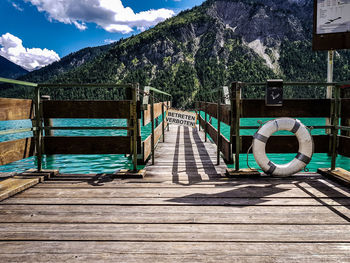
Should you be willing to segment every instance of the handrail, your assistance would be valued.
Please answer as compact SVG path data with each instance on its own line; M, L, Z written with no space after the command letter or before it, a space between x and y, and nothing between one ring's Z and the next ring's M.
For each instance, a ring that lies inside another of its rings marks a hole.
M155 88L151 87L150 86L150 91L151 91L161 94L172 97L172 95L170 94Z
M332 86L340 86L345 85L350 83L350 81L346 81L344 82L283 82L283 85L286 86L325 86L323 87ZM242 82L242 85L245 86L266 86L266 82Z
M37 85L40 87L50 88L57 87L98 87L111 87L130 88L134 88L134 84L129 83L123 84L104 83L90 83L86 84L72 83L63 84L45 83L41 83Z
M0 77L0 82L2 82L12 84L22 85L27 86L34 87L38 87L39 84L35 83L22 81L16 80L11 79L3 78Z

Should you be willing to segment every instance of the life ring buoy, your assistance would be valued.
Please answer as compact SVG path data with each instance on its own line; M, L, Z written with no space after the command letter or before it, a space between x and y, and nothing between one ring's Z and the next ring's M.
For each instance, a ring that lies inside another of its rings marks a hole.
M305 126L299 120L290 118L279 118L274 120L269 121L264 125L255 133L253 141L253 154L255 159L258 164L266 174L277 176L288 176L296 173L304 169L311 160L313 154L314 148L313 140L311 135ZM290 131L295 134L298 140L299 145L299 149L297 154L295 158L288 163L282 165L276 164L270 161L267 157L265 147L268 140L271 135L276 132L283 130Z

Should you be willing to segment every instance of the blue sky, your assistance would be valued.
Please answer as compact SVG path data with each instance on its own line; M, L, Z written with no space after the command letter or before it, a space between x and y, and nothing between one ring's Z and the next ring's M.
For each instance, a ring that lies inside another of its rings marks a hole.
M201 4L205 0L78 0L0 0L0 55L29 70L44 66L84 47L102 45L140 32L160 22L167 18L175 15L182 10L188 9Z

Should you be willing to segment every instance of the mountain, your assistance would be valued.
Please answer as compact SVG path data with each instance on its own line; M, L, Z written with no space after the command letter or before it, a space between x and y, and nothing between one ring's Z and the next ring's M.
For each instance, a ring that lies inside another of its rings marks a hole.
M0 57L0 77L7 78L17 78L28 73L28 71L26 70L14 63L1 56Z
M70 54L64 57L60 60L38 70L33 71L24 76L21 77L20 80L29 81L37 83L44 83L57 76L65 73L86 63L92 60L98 56L104 53L109 49L111 45L106 45L95 47L89 47Z
M202 5L183 12L138 35L118 41L92 59L79 66L51 75L50 82L104 83L109 82L122 83L139 82L141 86L150 85L164 90L172 94L175 107L192 107L194 100L201 99L203 92L237 81L264 81L270 78L282 78L287 81L326 81L327 52L312 52L311 45L313 20L312 22L313 0L207 0ZM120 91L70 89L44 90L54 98L98 98L103 99L120 96ZM338 51L335 58L334 80L338 81L350 79L350 51ZM289 88L285 90L286 97L322 97L325 93L325 89L315 88ZM245 88L244 97L262 97L264 93L262 88ZM25 80L32 80L29 74ZM215 98L205 97L206 101Z

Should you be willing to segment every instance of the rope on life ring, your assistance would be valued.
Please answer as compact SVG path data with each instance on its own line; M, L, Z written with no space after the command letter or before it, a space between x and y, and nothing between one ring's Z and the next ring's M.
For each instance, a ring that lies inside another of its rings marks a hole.
M306 126L302 124L299 120L290 118L280 118L269 121L264 125L255 133L253 141L253 154L256 161L265 173L274 176L288 176L296 173L302 170L310 163L314 150L314 145L312 137ZM282 130L290 131L296 135L299 145L299 149L297 154L293 160L288 163L280 165L281 164L276 164L269 160L266 154L266 144L270 136L274 133Z

